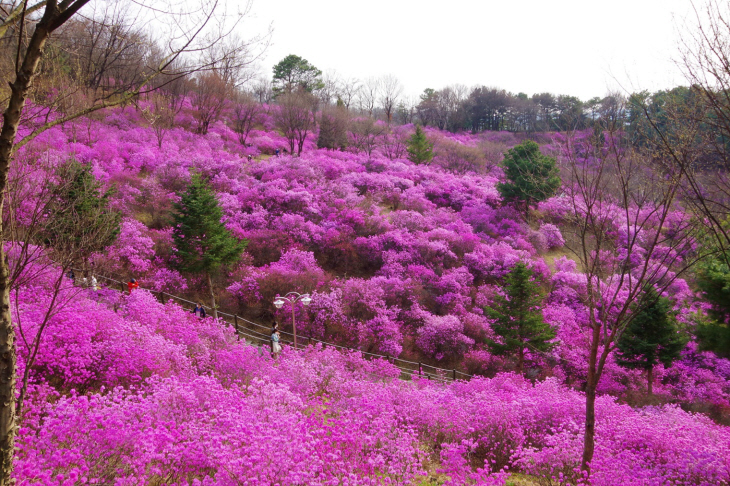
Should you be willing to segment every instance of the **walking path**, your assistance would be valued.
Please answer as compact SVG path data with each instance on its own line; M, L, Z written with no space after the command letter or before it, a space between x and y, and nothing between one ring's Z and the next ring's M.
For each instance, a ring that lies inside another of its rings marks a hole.
M318 343L325 347L333 347L339 349L358 352L366 359L385 359L401 370L401 378L410 379L414 376L418 376L440 382L447 382L470 379L472 375L453 369L443 369L419 362L415 362L394 357L370 353L310 337L298 336L298 348L304 347ZM270 327L253 322L236 315L218 310L219 319L228 325L233 326L239 338L242 338L253 345L266 347L270 346ZM196 303L181 297L164 292L157 292L140 286L139 288L147 290L156 295L161 302L165 303L171 299L184 307L197 305ZM109 283L109 288L127 293L127 283L113 278L100 275L95 276ZM280 330L281 342L293 345L293 334Z

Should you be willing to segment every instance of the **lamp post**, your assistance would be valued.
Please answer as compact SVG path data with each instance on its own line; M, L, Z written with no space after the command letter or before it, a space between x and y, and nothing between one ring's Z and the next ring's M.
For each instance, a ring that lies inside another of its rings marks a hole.
M292 318L294 341L294 346L297 350L297 338L295 318L295 311L294 304L300 301L303 305L308 306L312 300L309 294L300 294L296 292L288 292L284 297L277 296L273 303L277 309L281 309L285 302L290 302L292 310Z

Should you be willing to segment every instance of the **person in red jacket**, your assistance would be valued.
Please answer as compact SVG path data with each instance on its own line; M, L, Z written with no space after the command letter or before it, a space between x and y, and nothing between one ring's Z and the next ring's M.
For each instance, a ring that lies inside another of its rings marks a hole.
M133 278L128 282L128 290L131 295L132 290L133 290L139 287L139 283Z

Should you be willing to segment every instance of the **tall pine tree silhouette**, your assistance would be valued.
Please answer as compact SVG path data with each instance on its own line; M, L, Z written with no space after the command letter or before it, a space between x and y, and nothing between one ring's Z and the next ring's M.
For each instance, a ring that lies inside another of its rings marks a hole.
M213 315L217 319L217 311L213 281L213 277L221 267L238 261L248 242L239 240L232 235L221 221L222 211L214 194L205 181L197 174L193 174L186 191L180 194L181 200L175 204L173 239L179 269L192 273L202 273L206 276L209 288Z
M485 309L487 316L495 321L492 325L493 332L502 339L487 341L492 353L499 355L506 355L517 354L518 362L518 371L523 374L525 351L529 349L544 352L553 348L555 344L550 342L556 336L555 331L551 326L544 322L540 308L543 298L541 290L538 284L533 278L533 273L524 263L520 262L508 273L505 279L505 296L500 295L495 298L492 307Z
M416 164L429 164L433 158L433 143L429 141L422 129L418 124L416 127L414 134L409 138L407 150L409 160Z
M538 144L531 140L527 140L507 151L501 165L504 170L506 182L497 184L497 188L504 201L522 205L526 219L530 207L554 195L561 185L561 181L555 159L541 153Z
M650 396L653 392L653 372L656 365L661 363L668 367L678 358L687 341L677 330L670 300L659 295L653 286L649 285L645 289L647 305L641 309L637 309L637 315L623 333L617 342L616 360L619 365L631 369L641 369L647 371L647 391Z

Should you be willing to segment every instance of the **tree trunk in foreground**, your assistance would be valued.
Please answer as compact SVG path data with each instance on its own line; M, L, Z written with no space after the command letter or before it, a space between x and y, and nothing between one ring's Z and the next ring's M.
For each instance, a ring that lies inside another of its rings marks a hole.
M0 448L1 460L0 485L12 484L12 476L16 427L15 402L16 376L15 334L11 319L9 287L9 273L7 259L4 248L4 242L0 238Z
M596 391L599 377L598 374L598 350L600 339L600 327L594 323L593 328L586 388L586 409L584 439L583 454L581 464L581 469L586 475L587 478L590 473L590 463L593 457L595 444L595 411Z
M211 307L213 316L216 320L218 317L217 310L212 280L211 276L209 272L206 273L206 274L208 282L210 294L211 302Z
M650 366L647 371L648 389L648 395L652 397L653 391L653 366Z
M16 76L14 81L10 83L11 92L6 110L3 114L3 124L0 133L0 211L3 207L3 200L8 178L9 167L14 151L16 138L26 98L50 34L75 14L89 0L66 0L59 5L57 0L48 0L42 18L37 24L25 50L21 65L16 67ZM15 438L17 427L15 411L16 401L16 363L15 334L10 314L9 269L4 246L2 222L0 220L0 468L0 486L13 484L12 476Z
M13 483L12 478L15 436L17 428L15 411L16 407L16 362L15 335L10 312L9 269L2 236L2 224L0 220L0 468L0 486L4 486ZM51 24L59 14L54 1L54 6L48 6L42 20L37 24L28 46L22 64L17 71L15 81L10 83L11 93L6 110L3 114L3 125L0 134L0 211L3 207L4 192L7 184L9 167L26 97L51 30Z

